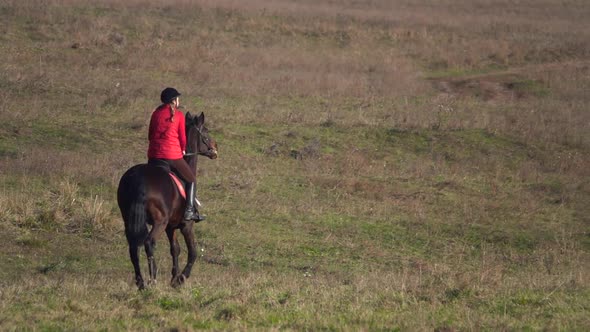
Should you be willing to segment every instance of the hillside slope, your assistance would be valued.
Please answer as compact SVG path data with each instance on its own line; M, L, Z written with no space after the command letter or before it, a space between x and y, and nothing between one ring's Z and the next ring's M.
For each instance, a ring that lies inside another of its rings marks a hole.
M290 1L214 2L106 1L10 1L0 4L0 253L0 325L1 329L70 330L325 329L329 330L588 329L590 301L590 171L588 27L589 6L577 1L522 1L508 6L481 1ZM220 158L199 162L199 194L207 220L196 227L200 258L189 281L178 291L168 285L171 264L166 238L158 242L159 283L140 293L136 290L115 196L118 179L128 167L145 161L149 115L165 86L177 87L188 112L205 112L210 133L219 142Z

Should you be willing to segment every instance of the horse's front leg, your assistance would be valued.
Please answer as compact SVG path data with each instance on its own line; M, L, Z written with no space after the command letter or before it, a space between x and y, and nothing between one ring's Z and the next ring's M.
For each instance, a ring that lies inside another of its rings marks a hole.
M182 273L179 277L179 282L182 283L189 277L194 263L197 257L197 253L195 244L195 240L193 231L193 227L194 223L188 221L185 226L181 229L188 251L187 263Z
M171 228L167 228L166 231L169 240L170 246L170 251L172 258L173 263L172 270L172 278L171 283L173 287L179 286L177 279L179 269L178 264L178 259L180 252L180 247L176 236L175 229Z

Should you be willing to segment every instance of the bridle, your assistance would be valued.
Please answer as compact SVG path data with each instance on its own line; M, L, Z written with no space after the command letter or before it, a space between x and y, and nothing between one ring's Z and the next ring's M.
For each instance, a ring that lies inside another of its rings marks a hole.
M193 152L188 150L189 149L189 145L187 144L187 151L185 152L185 156L189 157L198 154L202 154L202 155L215 150L211 147L210 140L210 139L204 135L203 136L202 129L195 125L194 126L196 130L199 135L199 139L201 143L205 145L207 148L207 152L203 153ZM190 129L189 131L189 135L191 133Z

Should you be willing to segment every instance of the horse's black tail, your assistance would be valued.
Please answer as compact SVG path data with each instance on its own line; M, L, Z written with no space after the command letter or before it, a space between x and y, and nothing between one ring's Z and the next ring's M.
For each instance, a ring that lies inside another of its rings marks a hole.
M125 226L125 232L128 242L131 247L136 247L143 244L148 235L148 217L146 209L146 188L140 166L135 166L127 171L120 180L117 196L119 206Z

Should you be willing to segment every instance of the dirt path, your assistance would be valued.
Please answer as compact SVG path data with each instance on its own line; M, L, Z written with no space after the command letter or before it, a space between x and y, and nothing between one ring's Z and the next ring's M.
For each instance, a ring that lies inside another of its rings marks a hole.
M462 97L472 96L486 100L509 100L526 98L532 95L544 94L544 83L541 77L540 73L559 70L563 70L568 67L571 70L588 70L590 67L590 61L586 60L572 60L570 61L527 65L490 73L469 75L454 77L453 76L430 78L428 79L438 91L449 94Z

